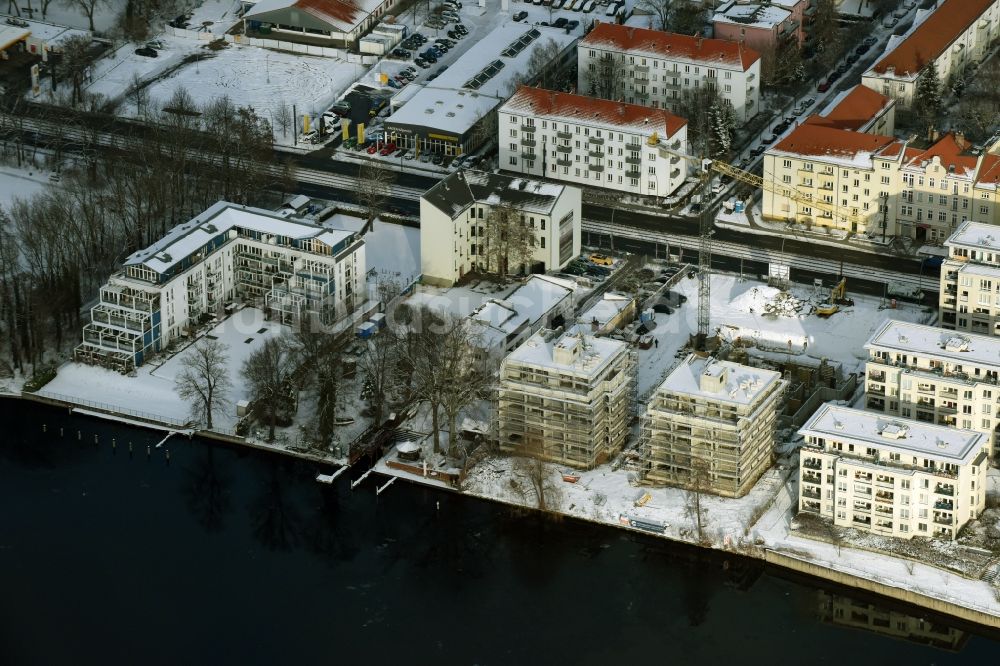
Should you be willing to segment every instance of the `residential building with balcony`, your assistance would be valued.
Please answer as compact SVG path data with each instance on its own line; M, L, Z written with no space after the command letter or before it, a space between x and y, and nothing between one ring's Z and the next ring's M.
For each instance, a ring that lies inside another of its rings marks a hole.
M522 86L499 110L499 163L502 170L645 196L667 197L683 184L688 172L688 161L679 155L687 153L687 121L664 110L584 96Z
M901 40L890 42L889 51L862 75L862 83L884 95L894 97L903 108L912 105L917 80L932 60L935 64L939 80L946 85L951 84L971 66L980 64L990 54L990 46L1000 33L1000 0L942 0L935 9L917 11L914 26Z
M498 430L501 449L514 454L531 456L577 468L591 468L616 454L626 441L636 393L636 355L627 343L609 338L599 338L580 333L565 333L558 329L537 332L505 358L501 365L498 398Z
M939 322L942 327L953 330L991 336L1000 336L1000 228L993 224L967 221L961 223L945 243L950 254L941 267L939 301Z
M511 216L531 230L532 242L529 258L518 265L507 265L508 274L543 272L563 268L581 252L581 191L577 188L557 183L546 183L508 175L466 170L459 170L445 178L422 195L420 203L422 281L439 286L451 286L472 271L495 271L496 253L490 254L491 224L512 224L511 219L500 220L500 216Z
M780 50L784 48L798 48L804 44L806 37L804 26L806 12L815 13L815 9L811 6L812 0L766 0L762 2L747 2L743 0L730 0L719 5L712 19L714 31L714 37L743 43L761 53L772 53L780 56Z
M647 405L643 423L640 448L643 478L648 482L684 487L699 486L708 492L729 497L741 497L748 492L773 461L775 430L786 384L778 372L702 357L692 354L673 371L656 390Z
M941 426L981 432L985 436L984 445L991 447L991 454L996 455L997 433L1000 428L1000 339L988 336L956 332L930 326L888 319L871 337L864 347L868 355L865 382L865 407L871 410Z
M804 439L800 452L799 481L799 512L814 514L840 527L851 527L881 535L906 539L921 537L954 540L962 526L981 515L986 502L987 455L984 448L986 436L979 432L930 424L826 403L798 430Z
M326 326L345 319L363 301L366 271L364 241L354 232L330 230L305 221L285 217L266 211L220 201L190 221L171 229L162 239L126 258L121 271L111 276L101 289L99 303L91 308L91 321L83 327L83 340L74 353L76 360L128 371L142 364L147 358L188 333L205 318L223 313L237 301L263 308L271 318L290 325L308 316Z
M762 214L765 219L836 229L849 232L876 232L882 228L884 202L893 200L899 167L904 155L905 144L891 137L859 132L807 122L798 127L764 153L763 177L771 182L771 187L763 191ZM820 205L793 199L780 193L783 187Z
M725 39L710 39L610 23L598 23L596 27L578 42L578 90L585 93L627 103L678 111L685 96L697 88L714 85L723 99L730 102L741 122L758 114L760 94L760 54L748 46Z

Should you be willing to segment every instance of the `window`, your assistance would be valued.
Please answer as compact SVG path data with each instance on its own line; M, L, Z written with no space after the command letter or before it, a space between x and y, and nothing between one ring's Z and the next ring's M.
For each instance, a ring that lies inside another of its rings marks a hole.
M517 157L513 155L512 154L509 159L511 165L517 165Z
M540 246L543 250L546 246L546 239L543 235L540 239Z
M783 167L786 168L791 168L792 164L791 160L787 159L783 159Z
M510 149L512 152L516 152L518 149L518 147L516 143L511 143L510 145Z

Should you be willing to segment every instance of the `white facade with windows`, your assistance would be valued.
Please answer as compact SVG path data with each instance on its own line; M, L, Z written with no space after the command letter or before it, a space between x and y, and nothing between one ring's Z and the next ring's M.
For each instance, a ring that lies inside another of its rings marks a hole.
M426 283L444 286L451 286L469 272L487 269L490 215L494 209L505 207L513 210L532 231L534 239L529 260L523 265L506 267L510 274L556 270L565 266L581 252L581 191L575 187L535 181L500 174L460 170L444 179L425 193L420 202L422 280Z
M677 111L684 95L700 87L714 84L723 99L729 102L735 110L738 121L747 121L759 112L761 54L740 43L721 39L709 39L609 23L600 23L578 43L578 91L629 103ZM594 82L604 71L613 71L613 85Z
M677 154L687 152L687 121L665 111L578 95L522 86L499 110L499 128L500 168L508 171L647 196L667 197L683 183L687 175L688 161Z
M909 419L890 418L871 412L826 403L815 413L799 432L805 440L800 450L799 483L799 511L818 515L840 527L850 527L886 536L908 539L916 536L954 540L962 526L982 513L986 500L987 457L984 448L985 436L977 432L933 425Z
M127 371L142 364L150 356L191 331L202 318L225 313L230 303L243 302L262 308L273 318L291 325L308 316L327 326L345 320L365 298L365 242L353 232L331 230L306 222L282 217L270 212L220 201L192 220L173 229L161 240L127 258L120 273L115 273L101 289L99 303L91 309L91 321L84 326L82 343L75 350L75 359Z
M1000 226L968 221L962 223L948 239L945 244L949 251L949 257L942 264L940 278L939 307L940 325L953 330L1000 337Z
M1000 338L956 332L930 326L888 319L873 335L864 347L868 354L865 383L865 405L867 409L946 427L978 431L984 435L984 446L992 447L991 454L996 455L996 434L1000 429L1000 384Z

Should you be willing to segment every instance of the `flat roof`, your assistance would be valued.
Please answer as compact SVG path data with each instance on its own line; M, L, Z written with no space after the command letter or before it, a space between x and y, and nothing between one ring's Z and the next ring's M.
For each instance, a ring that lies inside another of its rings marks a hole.
M555 57L575 42L577 37L561 29L510 22L497 27L463 54L432 82L429 82L406 103L386 119L387 124L421 126L441 129L444 134L460 136L470 129L482 118L508 98L515 82L532 77L532 55L554 43L556 51L548 57Z
M506 361L519 363L532 366L558 370L594 377L600 374L614 358L627 348L627 343L609 338L596 337L582 333L565 332L557 337L553 332L543 330L534 334L507 356ZM554 351L557 346L570 347L576 344L582 345L580 352L572 364L556 362L554 358Z
M979 454L985 443L985 435L980 432L936 425L916 420L893 417L880 413L825 403L813 415L798 432L802 435L826 438L838 441L852 441L864 446L871 445L894 452L922 455L957 464L968 464Z
M889 319L876 331L865 345L865 350L890 350L901 353L931 356L963 364L1000 368L1000 338L984 335L952 331L931 326Z
M770 30L779 25L791 16L791 12L776 6L761 4L751 4L747 5L737 4L713 15L713 22L731 24L746 27Z
M967 220L961 223L945 242L946 247L960 247L972 249L1000 251L1000 226Z
M507 336L519 330L522 326L536 322L571 295L572 289L538 276L531 276L525 283L516 289L504 299L492 299L484 303L469 315L469 319L482 325L484 340L490 347L506 340Z
M124 265L144 265L160 275L222 235L237 227L268 234L299 240L314 238L333 248L343 241L355 236L354 232L328 229L305 221L282 217L273 212L220 201L188 222L175 226L160 239L145 249L137 251L125 260Z
M4 50L16 43L25 39L31 35L30 29L4 24L0 24L0 51Z
M311 17L343 32L352 30L373 12L382 5L382 0L259 0L243 17L253 20L268 20L266 14L278 11L299 11Z
M686 360L676 367L656 389L656 393L678 394L697 397L740 405L751 405L760 394L765 392L781 379L780 373L712 358L703 358L691 353ZM721 391L706 391L701 388L701 377L705 375L716 377L726 374L726 381Z

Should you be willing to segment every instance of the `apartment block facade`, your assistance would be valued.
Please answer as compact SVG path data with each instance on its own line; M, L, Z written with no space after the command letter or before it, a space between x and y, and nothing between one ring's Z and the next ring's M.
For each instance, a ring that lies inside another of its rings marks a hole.
M698 88L714 84L723 99L731 103L739 121L747 121L759 112L761 54L738 42L721 39L709 39L609 23L600 23L578 43L578 90L594 96L678 112L685 95Z
M335 231L261 210L220 201L192 220L178 226L153 245L128 257L119 273L113 274L100 291L100 302L91 309L91 321L84 326L82 343L75 349L75 359L129 372L175 340L185 335L204 318L225 313L236 301L263 308L271 318L291 325L307 316L329 326L351 314L364 298L366 266L364 241L353 232Z
M741 497L748 492L773 461L775 430L786 384L776 372L698 356L692 354L672 372L656 390L647 405L642 430L640 449L644 479L649 482L685 487L700 487L708 492L729 497Z
M960 333L930 326L888 319L872 336L864 347L867 352L865 402L866 408L886 414L951 428L976 431L984 435L984 445L990 447L989 453L996 456L997 434L1000 429L1000 339L980 335Z
M950 255L941 265L939 300L939 322L942 327L953 330L991 336L1000 335L1000 228L995 225L968 221L961 224L945 243Z
M667 111L584 96L522 86L499 110L499 165L506 171L647 196L667 197L682 185L687 175L689 161L678 155L687 153L687 122Z
M565 333L558 329L537 332L505 358L501 365L498 398L498 429L501 450L512 453L531 456L577 468L591 468L618 452L626 441L636 393L636 354L625 342L577 333Z
M509 274L551 271L564 267L581 252L581 190L571 186L537 181L495 173L461 170L448 176L424 194L420 202L422 279L425 283L449 287L471 272L489 269L490 256L489 247L491 215L512 214L530 228L533 238L529 257L519 265L507 265Z
M862 83L884 95L893 97L905 108L912 104L917 81L932 60L935 64L939 80L946 85L952 83L972 65L981 63L990 52L990 46L1000 33L1000 0L944 0L928 13L919 9L916 21L920 23L868 70L862 75Z
M917 536L954 540L963 525L978 516L985 508L987 460L982 433L930 424L910 419L887 418L876 413L826 403L798 430L804 439L800 452L799 481L799 510L829 519L838 527L851 527L881 535L907 539Z

